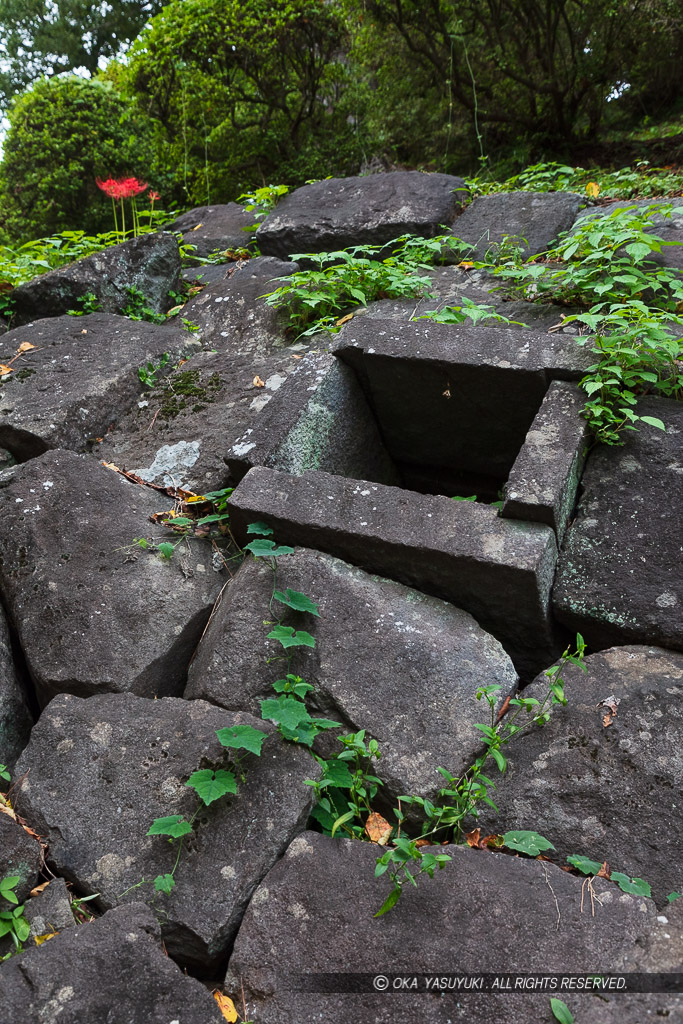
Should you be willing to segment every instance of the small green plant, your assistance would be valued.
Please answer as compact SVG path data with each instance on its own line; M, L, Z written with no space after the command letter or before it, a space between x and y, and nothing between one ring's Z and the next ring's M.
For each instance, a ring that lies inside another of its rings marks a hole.
M140 289L135 286L131 286L126 289L128 300L121 314L130 319L139 321L143 320L152 323L160 324L165 322L168 317L164 314L156 313L149 307L149 301Z
M20 952L30 933L30 924L24 915L24 906L20 905L14 890L20 882L20 876L6 876L0 880L0 899L15 906L9 910L0 910L0 938L9 935L15 947L13 952ZM0 958L0 960L7 959L11 953Z
M475 324L479 323L494 322L524 327L529 326L519 321L512 320L498 313L489 305L476 303L464 296L460 306L447 306L442 309L428 311L413 319L429 319L438 323L451 324L461 324L468 320Z
M77 316L82 316L97 312L101 309L101 304L98 296L92 292L88 292L84 295L79 297L77 300L81 307L80 309L73 309L67 310L68 315Z
M561 1000L552 996L550 999L550 1008L555 1019L561 1024L574 1024L574 1017L566 1004Z
M157 374L167 366L170 360L170 354L166 352L162 354L158 363L154 363L150 361L138 369L138 377L143 384L153 389L158 384Z
M289 191L289 186L281 184L279 185L268 185L239 196L237 201L244 204L245 212L253 212L257 221L263 219L276 205L280 198ZM250 227L244 230L252 230Z

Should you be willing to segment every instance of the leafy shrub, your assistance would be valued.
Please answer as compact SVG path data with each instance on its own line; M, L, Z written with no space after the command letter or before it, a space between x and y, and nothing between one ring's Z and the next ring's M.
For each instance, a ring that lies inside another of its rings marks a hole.
M17 99L9 114L10 126L4 145L4 154L0 170L0 191L1 199L0 228L7 238L24 240L66 229L80 228L91 233L110 227L112 205L98 190L94 179L112 175L147 172L151 154L147 121L110 84L71 77L42 79Z

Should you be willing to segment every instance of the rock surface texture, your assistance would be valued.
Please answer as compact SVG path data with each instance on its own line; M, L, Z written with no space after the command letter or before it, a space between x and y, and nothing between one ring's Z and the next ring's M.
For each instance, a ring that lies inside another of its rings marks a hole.
M283 623L311 632L316 638L316 651L296 654L287 667L316 687L313 701L319 716L342 722L347 733L363 728L379 742L382 756L376 770L385 782L384 799L412 793L433 797L444 783L435 765L445 765L458 776L477 755L480 744L474 724L481 718L476 689L494 679L502 686L501 699L515 692L517 673L500 644L478 627L473 618L445 602L366 573L335 558L301 548L278 562L278 590L289 588L306 594L319 604L320 616L290 610ZM261 561L246 562L227 589L192 664L185 697L209 700L226 708L259 714L259 700L273 696L271 685L280 675L277 641L263 641L262 619L268 618L273 572ZM273 664L264 671L264 654Z
M228 203L211 206L204 206L192 209L175 219L167 230L182 233L184 243L196 246L195 256L206 257L214 252L244 248L249 241L255 221L254 212L250 213L237 203Z
M123 900L160 903L163 938L168 952L182 963L207 971L225 954L254 888L297 833L305 827L313 792L303 781L316 771L305 749L284 745L276 735L265 741L260 758L250 754L240 765L245 777L235 797L204 807L184 782L200 765L228 769L235 761L217 739L216 730L246 723L270 732L272 728L248 716L231 714L199 701L189 702L171 698L158 701L112 694L84 700L69 695L59 696L43 714L17 770L30 773L18 796L19 806L48 840L50 864L82 892L99 894L94 905L106 911ZM147 836L153 819L179 814L189 821L199 804L202 809L180 855L176 888L162 898L150 882L156 877L172 871L177 851L164 836ZM60 769L54 775L55 756ZM136 887L143 878L148 884Z
M12 295L14 306L13 325L20 325L37 318L57 316L67 313L69 309L80 309L79 300L89 292L95 295L103 313L122 313L131 302L130 289L135 289L143 295L149 308L157 313L165 312L175 303L168 293L177 290L181 269L181 264L177 240L173 235L164 233L142 235L62 268L47 272L14 289Z
M188 664L222 583L221 573L214 570L210 546L191 539L181 561L169 562L134 545L134 537L151 536L163 541L162 528L148 523L149 516L164 508L164 496L128 480L88 458L55 450L10 471L0 490L0 507L4 508L0 533L0 589L23 649L40 702L44 704L60 691L83 696L104 691L128 691L149 696L181 693Z
M173 1020L187 1024L224 1024L225 1019L208 991L200 982L183 974L162 949L159 923L146 907L137 904L113 910L103 918L70 930L0 966L0 1001L3 1007L3 1024L43 1024L54 1021L64 1024L82 1024L105 1020L114 1024L170 1024Z
M583 201L581 196L567 193L538 193L522 191L476 198L458 219L453 228L453 234L473 247L472 255L466 254L468 259L483 259L489 250L498 251L503 244L518 245L526 257L546 251L562 232L569 230L573 225Z
M425 174L416 171L326 180L302 187L284 197L260 225L255 236L261 253L287 259L296 254L337 250L354 244L382 245L402 235L410 233L430 237L444 232L453 223L469 193L462 178L441 174Z

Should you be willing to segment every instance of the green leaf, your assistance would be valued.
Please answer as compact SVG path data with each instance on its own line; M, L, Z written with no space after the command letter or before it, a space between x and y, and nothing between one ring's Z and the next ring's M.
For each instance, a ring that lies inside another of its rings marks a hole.
M159 553L160 553L163 559L168 560L172 558L174 551L174 545L169 542L163 542L156 546Z
M30 922L24 917L16 917L14 923L14 930L18 940L21 943L25 942L30 933Z
M683 894L677 892L677 891L673 891L667 895L666 899L669 904L680 898Z
M659 419L655 417L647 416L642 416L638 418L643 422L649 425L657 428L663 430L661 431L666 431L666 427L664 423Z
M620 872L612 872L610 878L611 881L615 882L622 891L625 892L647 897L651 897L651 887L647 882L640 878L629 878L629 876Z
M322 781L334 788L338 788L351 789L353 785L353 777L346 763L338 759L332 759L323 763L323 777Z
M168 873L163 875L158 875L154 880L154 885L155 891L169 894L175 886L175 881L173 875Z
M336 819L333 824L331 832L331 836L333 837L338 827L339 827L346 822L353 819L356 813L355 810L350 810Z
M273 541L262 539L257 539L245 545L245 550L249 551L256 557L279 557L283 555L292 554L294 549L287 546L278 546Z
M567 862L576 868L582 873L586 875L597 875L602 866L601 862L597 862L585 857L578 855L571 855L567 857Z
M493 748L489 751L491 755L495 761L501 773L505 772L507 764L506 758L504 756L499 750Z
M270 720L289 729L296 729L301 723L310 722L310 716L303 702L293 697L283 695L275 699L261 700L261 712L263 720Z
M574 1024L574 1017L573 1015L567 1006L562 1000L552 997L550 1001L551 1010L556 1020L561 1024Z
M202 769L194 772L189 778L185 785L195 790L206 806L210 805L214 801L229 793L233 794L237 792L237 786L236 779L233 773L224 769L213 770L209 769Z
M155 819L152 824L147 834L148 836L157 835L167 835L174 839L179 838L191 832L192 828L191 824L183 820L182 815L173 815Z
M0 882L0 896L9 902L14 904L18 904L18 899L12 890L20 883L20 876L5 876Z
M319 617L319 612L318 605L302 593L288 588L284 593L278 590L273 591L273 597L280 602L297 611L308 612Z
M378 912L374 914L374 917L378 917L383 915L389 911L395 906L399 899L402 891L400 886L395 886L395 887L384 902Z
M327 834L330 832L335 820L333 815L332 815L319 804L317 804L312 808L310 816L321 825Z
M217 730L216 734L221 744L225 747L235 749L243 749L260 756L262 745L268 734L249 725L239 725L231 727L227 727Z
M257 521L248 525L246 531L248 535L258 535L266 537L273 535L273 529L265 523L261 521Z
M533 857L548 849L555 849L552 843L534 831L522 830L506 832L503 836L503 841L505 846L509 849L515 850Z
M303 646L314 648L316 644L315 638L309 633L305 631L295 631L293 627L278 625L267 636L267 638L278 640L285 649L292 647Z

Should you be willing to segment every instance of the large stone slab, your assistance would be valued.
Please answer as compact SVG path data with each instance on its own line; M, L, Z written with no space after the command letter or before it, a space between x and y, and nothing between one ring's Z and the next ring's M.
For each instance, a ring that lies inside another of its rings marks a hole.
M649 397L638 402L637 414L657 417L666 424L666 432L642 424L637 432L626 433L624 447L596 447L590 454L582 480L582 493L575 521L568 530L560 558L553 599L556 617L573 631L580 631L594 650L627 643L655 644L679 650L683 648L683 579L680 568L682 550L680 515L683 502L683 406L674 400Z
M504 517L546 523L553 528L560 544L573 510L589 443L587 421L580 415L587 397L575 385L555 380L550 386L514 463L503 490L504 500L501 513Z
M282 283L278 279L293 273L299 269L297 264L269 257L241 261L226 269L223 278L208 283L201 293L185 304L181 315L199 327L195 336L206 346L235 355L248 355L261 357L287 344L286 333L288 314L284 309L276 309L267 303L262 296L275 290Z
M366 479L389 484L400 483L399 475L386 449L377 424L352 369L328 353L307 355L256 422L228 449L225 460L237 481L254 465L264 465L297 474L314 469L349 477Z
M30 891L37 883L42 861L42 851L39 842L8 814L0 813L0 879L9 876L20 878L14 890L20 904L28 898ZM9 904L3 901L1 910L9 909Z
M294 840L284 858L269 873L253 897L235 943L226 980L227 990L237 996L243 985L249 1013L262 1024L293 1020L299 1024L356 1022L360 1024L390 1024L398 1019L434 1024L505 1022L511 1024L552 1021L548 993L492 996L476 992L383 992L373 989L373 977L379 975L462 972L570 972L611 973L623 970L674 970L682 949L680 928L658 919L653 901L621 893L616 886L601 879L595 880L596 915L581 910L582 880L546 863L457 847L439 848L454 859L431 880L421 879L417 890L407 886L395 909L381 918L372 917L390 890L387 881L374 879L375 860L382 852L376 845L327 838L308 832ZM361 992L295 991L300 975L307 975L314 990L316 976L348 972L361 974ZM683 1005L678 995L644 997L652 1015ZM598 1000L584 994L578 1004L569 999L579 1019L593 1020L589 1007ZM495 942L481 940L488 923L495 922ZM334 939L329 936L330 922L334 922ZM625 1017L611 1017L613 1024Z
M540 193L521 191L493 195L476 198L465 210L453 226L453 234L473 247L472 258L482 260L489 251L497 252L506 235L515 244L521 246L526 257L532 256L548 250L561 232L568 231L573 225L581 206L585 204L585 198L568 192Z
M232 495L229 502L237 538L246 538L246 525L261 519L274 528L277 541L305 546L315 543L317 548L364 568L447 600L473 615L479 624L501 641L521 675L534 674L554 658L556 647L549 615L549 596L557 553L553 531L547 525L500 519L493 508L469 502L454 502L444 497L422 494L364 481L350 480L317 471L296 476L257 466L248 472Z
M334 352L355 369L379 424L387 447L409 486L411 473L421 475L428 466L433 477L442 476L442 493L466 495L478 490L477 477L487 477L494 496L505 481L552 380L579 380L593 357L569 336L514 329L443 325L427 321L409 322L371 320L362 317L353 319L342 331ZM463 475L462 487L472 486L472 490L452 489L458 485L458 474Z
M139 903L113 910L102 918L68 931L13 958L0 966L0 995L4 1024L89 1024L106 1020L110 1024L219 1024L224 1024L224 1018L209 991L199 981L184 974L163 951L159 925L151 911Z
M249 213L238 203L229 203L195 208L179 216L168 226L167 230L182 233L184 243L196 246L195 256L205 257L214 252L243 248L248 244L252 235L255 221L254 213Z
M363 729L379 741L382 757L376 769L385 783L384 797L394 799L406 793L432 797L443 786L443 778L435 769L441 764L458 777L477 756L482 745L475 724L482 720L482 708L475 690L495 679L502 686L501 699L514 691L518 676L500 644L481 629L471 616L447 603L369 574L321 552L300 549L278 561L277 588L303 592L319 605L320 617L270 606L273 587L272 569L257 558L244 563L224 594L191 666L185 697L206 699L229 709L260 713L260 700L273 696L272 683L283 674L280 662L264 665L264 658L274 659L281 649L276 641L264 641L263 620L287 611L282 622L315 635L316 650L297 649L287 668L316 687L309 701L323 717L341 722L345 732Z
M671 891L683 892L683 826L680 809L683 792L683 654L648 647L616 647L585 659L586 673L571 665L564 672L568 707L555 710L549 723L518 736L508 748L508 769L497 785L495 800L498 816L484 809L481 824L483 831L525 828L537 830L556 846L551 858L562 863L568 855L579 854L600 862L607 860L613 870L644 878L651 885L654 899L661 905ZM547 691L547 679L541 675L523 694L541 699ZM615 701L616 715L602 702Z
M103 312L122 313L130 302L129 288L135 288L142 292L150 309L158 313L167 311L174 303L168 293L177 290L180 278L181 263L177 240L172 234L155 233L140 236L63 267L45 273L15 288L12 293L14 308L13 327L33 320L65 314L70 308L79 309L78 300L88 292L95 294Z
M303 346L293 350L284 347L264 355L200 352L147 392L94 449L98 458L132 471L150 483L179 486L201 493L226 487L237 481L223 459L230 446L254 425L262 411L297 367L306 350Z
M149 516L170 506L168 497L129 481L91 459L58 449L5 472L0 489L0 588L40 700L43 704L62 691L85 695L105 691L129 691L149 696L181 693L187 666L223 581L221 572L214 571L211 546L202 540L185 540L170 561L134 545L134 539L142 536L157 542L169 539L169 531L149 522Z
M28 937L24 945L33 946L36 941L39 946L45 935L52 935L77 925L71 907L71 903L65 881L61 878L53 878L34 896L27 899L23 905L23 917L29 922L30 930ZM5 935L0 940L0 959L8 954L15 954L16 948L10 935ZM9 904L2 903L1 910L10 910Z
M11 769L20 753L27 744L33 722L28 695L18 675L12 650L9 628L4 612L0 609L0 761Z
M416 171L401 171L360 177L334 178L306 185L285 196L259 226L256 237L261 252L286 259L295 254L336 250L360 244L382 245L403 234L413 234L430 237L439 234L454 221L468 192L462 178L441 174L426 174Z
M316 775L317 767L306 750L283 742L273 728L249 716L231 714L202 702L167 698L153 702L127 694L107 694L84 700L66 694L56 698L43 713L17 770L30 773L17 797L17 806L48 842L48 861L56 871L74 883L80 892L99 894L95 906L106 911L122 902L145 900L158 907L162 934L168 952L182 963L209 972L228 949L254 888L291 841L305 827L313 792L303 781ZM179 814L189 821L200 801L184 783L198 768L230 768L235 758L218 741L215 730L245 723L269 733L260 757L247 753L238 770L246 775L235 796L218 800L199 811L194 832L185 840L176 874L176 888L167 896L155 892L151 880L173 870L178 848L163 837L146 835L154 818ZM144 878L149 883L125 892Z
M105 433L140 398L143 388L137 371L149 362L158 366L163 355L168 354L169 368L180 358L196 351L199 345L190 334L174 326L161 327L111 314L98 313L82 317L62 316L40 320L11 331L2 337L1 361L6 363L20 353L13 363L14 370L2 380L0 387L0 444L21 461L41 454L51 448L83 449L86 443ZM23 344L33 345L31 349L19 352Z

